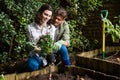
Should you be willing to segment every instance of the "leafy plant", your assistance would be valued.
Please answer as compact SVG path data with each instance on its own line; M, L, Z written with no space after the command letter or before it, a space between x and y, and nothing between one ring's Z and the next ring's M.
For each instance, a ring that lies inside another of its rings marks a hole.
M4 52L0 54L0 63L4 63L8 62L8 57L9 57L7 52Z
M0 3L1 7L0 20L0 45L1 43L0 47L1 51L0 50L0 55L5 55L5 54L2 53L6 53L6 56L9 56L4 58L5 61L6 61L7 58L16 59L23 58L28 55L28 52L25 47L26 47L27 38L26 37L26 33L25 29L28 23L29 24L32 20L33 22L34 15L35 13L42 4L45 3L51 4L54 9L55 9L62 6L63 7L68 11L68 20L74 20L69 22L71 22L70 24L75 27L71 27L71 43L71 48L77 46L77 43L74 43L74 41L77 42L82 45L82 49L85 49L88 44L84 44L86 43L86 39L85 41L83 40L84 38L82 35L79 35L80 40L79 38L78 40L78 33L80 34L82 33L81 28L82 26L80 25L85 25L85 24L87 20L88 15L89 17L89 11L97 9L100 5L101 7L101 1L95 0L73 0L75 1L67 0L1 0ZM64 5L63 1L67 2ZM3 59L3 58L0 58L0 60ZM75 25L74 23L73 21L75 21ZM81 44L84 43L83 45ZM83 37L83 39L81 38ZM88 43L88 40L87 41Z
M69 16L69 18L76 21L77 23L77 25L81 25L81 27L86 25L87 20L90 15L90 11L91 12L95 10L99 10L97 9L102 6L102 1L98 0L73 0L75 1L69 0L64 0L70 5L67 5L67 8L66 8L68 12Z
M0 75L0 80L6 80L3 74Z
M41 50L36 52L39 53L39 54L44 56L52 53L53 47L53 41L50 35L49 34L43 35L42 34L42 38L41 36L36 45L41 48ZM34 41L30 41L32 42L28 42L26 43L27 47L30 47L28 48L29 50L30 51L34 50Z
M11 42L12 36L14 36L16 34L14 26L12 25L13 23L14 22L10 19L8 18L10 17L6 16L8 15L2 12L0 15L0 37L1 37L0 41L7 43L7 45L10 45L11 44L10 40Z
M53 42L51 37L48 33L47 35L43 35L38 42L37 45L40 46L41 50L40 52L41 54L44 53L48 54L52 53L53 46Z
M114 18L114 23L120 26L120 15L114 17L115 19Z
M71 45L70 44L69 51L73 51L74 50L74 48L77 48L80 51L88 50L88 47L90 46L90 43L89 40L82 35L82 31L81 31L76 27L76 21L75 20L68 21L69 24L70 25L70 37L71 39L70 39L71 41L70 42L71 42ZM78 30L79 30L79 31Z
M0 4L2 7L1 9L2 13L0 15L0 25L1 23L0 31L1 37L0 41L1 43L0 47L2 51L1 50L1 54L3 54L5 52L9 54L7 55L13 59L18 59L22 57L25 57L26 56L28 51L27 52L25 48L26 46L25 47L26 39L26 33L25 28L27 25L28 24L32 21L32 17L33 18L35 13L40 6L42 2L40 1L42 0L33 1L35 0L16 0L18 1L14 0L2 0Z
M25 27L28 26L26 25L30 23L32 18L33 18L35 13L41 4L41 0L36 1L32 0L21 0L16 2L15 0L5 0L4 3L5 1L5 5L7 5L7 9L12 11L13 16L12 14L13 18L14 16L14 24L15 24L14 26L16 29L17 34L16 35L14 38L15 42L15 46L12 47L14 47L14 51L17 53L20 53L22 50L22 52L24 51L25 53L26 49L25 51L25 47L24 43L26 42L26 36Z
M69 22L70 26L70 30L71 34L70 32L71 38L71 47L68 48L72 51L73 48L76 47L81 51L88 50L92 49L94 47L89 47L93 45L94 46L96 45L94 44L88 40L85 36L82 35L82 30L83 26L85 29L87 21L89 16L91 16L91 12L100 9L98 8L102 6L102 1L98 0L75 0L73 1L69 0L65 0L67 5L66 4L66 9L68 12L68 20L70 20Z
M113 41L116 41L114 40L118 38L119 40L120 38L120 26L117 24L116 23L115 27L109 19L105 19L104 21L105 23L106 33L111 35Z
M3 63L7 62L7 58L10 57L11 53L10 54L11 50L11 45L14 45L10 42L14 39L13 38L16 34L16 32L14 26L12 25L13 23L14 22L10 19L9 19L8 15L3 12L0 14L0 45L1 43L0 48L1 52L0 55L0 59L1 63Z

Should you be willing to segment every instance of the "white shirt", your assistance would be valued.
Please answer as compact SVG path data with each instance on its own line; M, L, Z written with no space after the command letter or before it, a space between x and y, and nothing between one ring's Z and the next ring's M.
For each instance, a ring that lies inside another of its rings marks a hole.
M55 32L55 27L53 25L49 25L45 26L41 29L40 30L40 26L34 22L28 25L28 37L30 41L34 41L35 43L36 44L38 40L39 40L42 35L50 34L52 39L53 40L54 40Z

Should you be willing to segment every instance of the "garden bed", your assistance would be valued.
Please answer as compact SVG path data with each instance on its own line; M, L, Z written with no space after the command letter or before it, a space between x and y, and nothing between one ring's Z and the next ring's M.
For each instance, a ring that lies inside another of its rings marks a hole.
M74 75L68 72L64 72L66 73L52 73L52 77L50 79L49 74L42 75L38 75L34 77L30 77L29 79L24 79L27 80L42 80L40 79L45 80L96 80L91 78L87 75L83 76L78 75Z
M60 71L59 73L60 68L58 71L58 68L54 66L52 66L52 71L51 75L52 73L51 79L54 80L120 80L120 78L115 76L108 75L94 70L89 69L76 66L67 67L63 68L65 69L64 72L62 72ZM49 77L50 79L49 68L47 67L41 70L31 72L27 72L18 74L9 74L5 75L5 79L8 80L42 80L40 79L45 80L50 80Z
M65 67L65 68L64 72L60 73L59 72L59 71L55 73L52 73L52 75L50 79L50 74L41 75L33 76L27 79L23 79L26 80L42 80L40 79L45 80L120 80L120 78L115 76L108 75L104 73L99 72L94 70L89 69L76 66L73 66L69 67Z
M120 51L119 53L120 47L106 47L106 51L106 56L105 59L100 59L101 55L98 54L102 52L101 51L100 49L92 50L94 51L85 52L78 54L74 57L71 58L72 62L72 64L76 64L74 66L66 67L61 64L57 65L59 66L52 65L52 70L51 68L52 72L51 70L52 77L50 77L54 80L78 80L76 79L81 80L120 80L120 63L115 60L115 59L119 57ZM14 70L13 73L11 74L6 74L4 75L6 79L7 80L40 80L40 79L44 80L48 80L50 75L50 67L48 66L44 68L36 71L30 72L21 72L23 73L19 72L22 70L20 70L16 72L14 72L17 68L13 69L12 67L8 70L11 70L9 71ZM23 64L16 64L19 68L23 66L23 70L24 66L22 65L26 64L23 61ZM115 53L113 56L114 51ZM107 54L107 53L111 53L109 54ZM110 60L113 59L112 61Z
M76 56L76 63L77 61L76 65L82 67L86 68L100 72L104 73L108 75L119 77L120 80L120 64L119 60L120 56L120 49L119 45L118 47L113 46L115 47L106 47L106 54L104 59L101 58L102 53L101 55L101 49L97 49L92 51L86 52L81 53Z
M6 80L25 80L31 78L29 77L33 77L39 75L49 74L49 66L48 66L44 68L39 70L30 72L16 73L8 74L4 75ZM51 72L57 72L58 70L58 68L54 65L52 65L51 68Z

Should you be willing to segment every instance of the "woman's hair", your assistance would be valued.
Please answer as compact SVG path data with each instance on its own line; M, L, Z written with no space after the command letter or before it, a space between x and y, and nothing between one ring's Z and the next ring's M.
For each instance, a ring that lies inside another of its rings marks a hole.
M54 12L55 16L60 16L64 19L68 18L67 17L67 11L63 8L57 8L59 9L55 10L55 14Z
M34 19L37 24L40 24L41 17L42 13L46 10L48 10L53 12L53 11L52 7L48 4L43 4L39 9L36 14Z

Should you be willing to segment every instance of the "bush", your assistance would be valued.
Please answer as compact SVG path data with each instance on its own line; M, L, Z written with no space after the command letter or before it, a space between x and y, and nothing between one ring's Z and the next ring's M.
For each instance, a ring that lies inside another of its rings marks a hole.
M58 7L64 7L68 12L68 19L70 23L71 35L71 50L73 47L77 47L83 50L86 49L89 44L89 40L84 37L81 33L82 33L81 28L86 22L89 15L89 13L87 12L97 9L100 5L101 7L101 1L95 0L73 0L75 1L67 0L4 0L0 1L0 3L1 7L2 5L0 16L0 38L1 36L0 43L1 43L0 48L1 49L0 56L1 57L0 59L4 60L4 62L7 62L7 60L11 61L12 59L15 60L17 59L26 57L28 54L28 52L25 47L27 46L25 45L27 40L26 35L25 27L32 21L35 13L38 9L43 3L47 3L52 5L54 9ZM1 55L5 55L4 57ZM64 3L65 1L65 5ZM79 43L79 47L78 45ZM3 62L2 60L1 62Z

